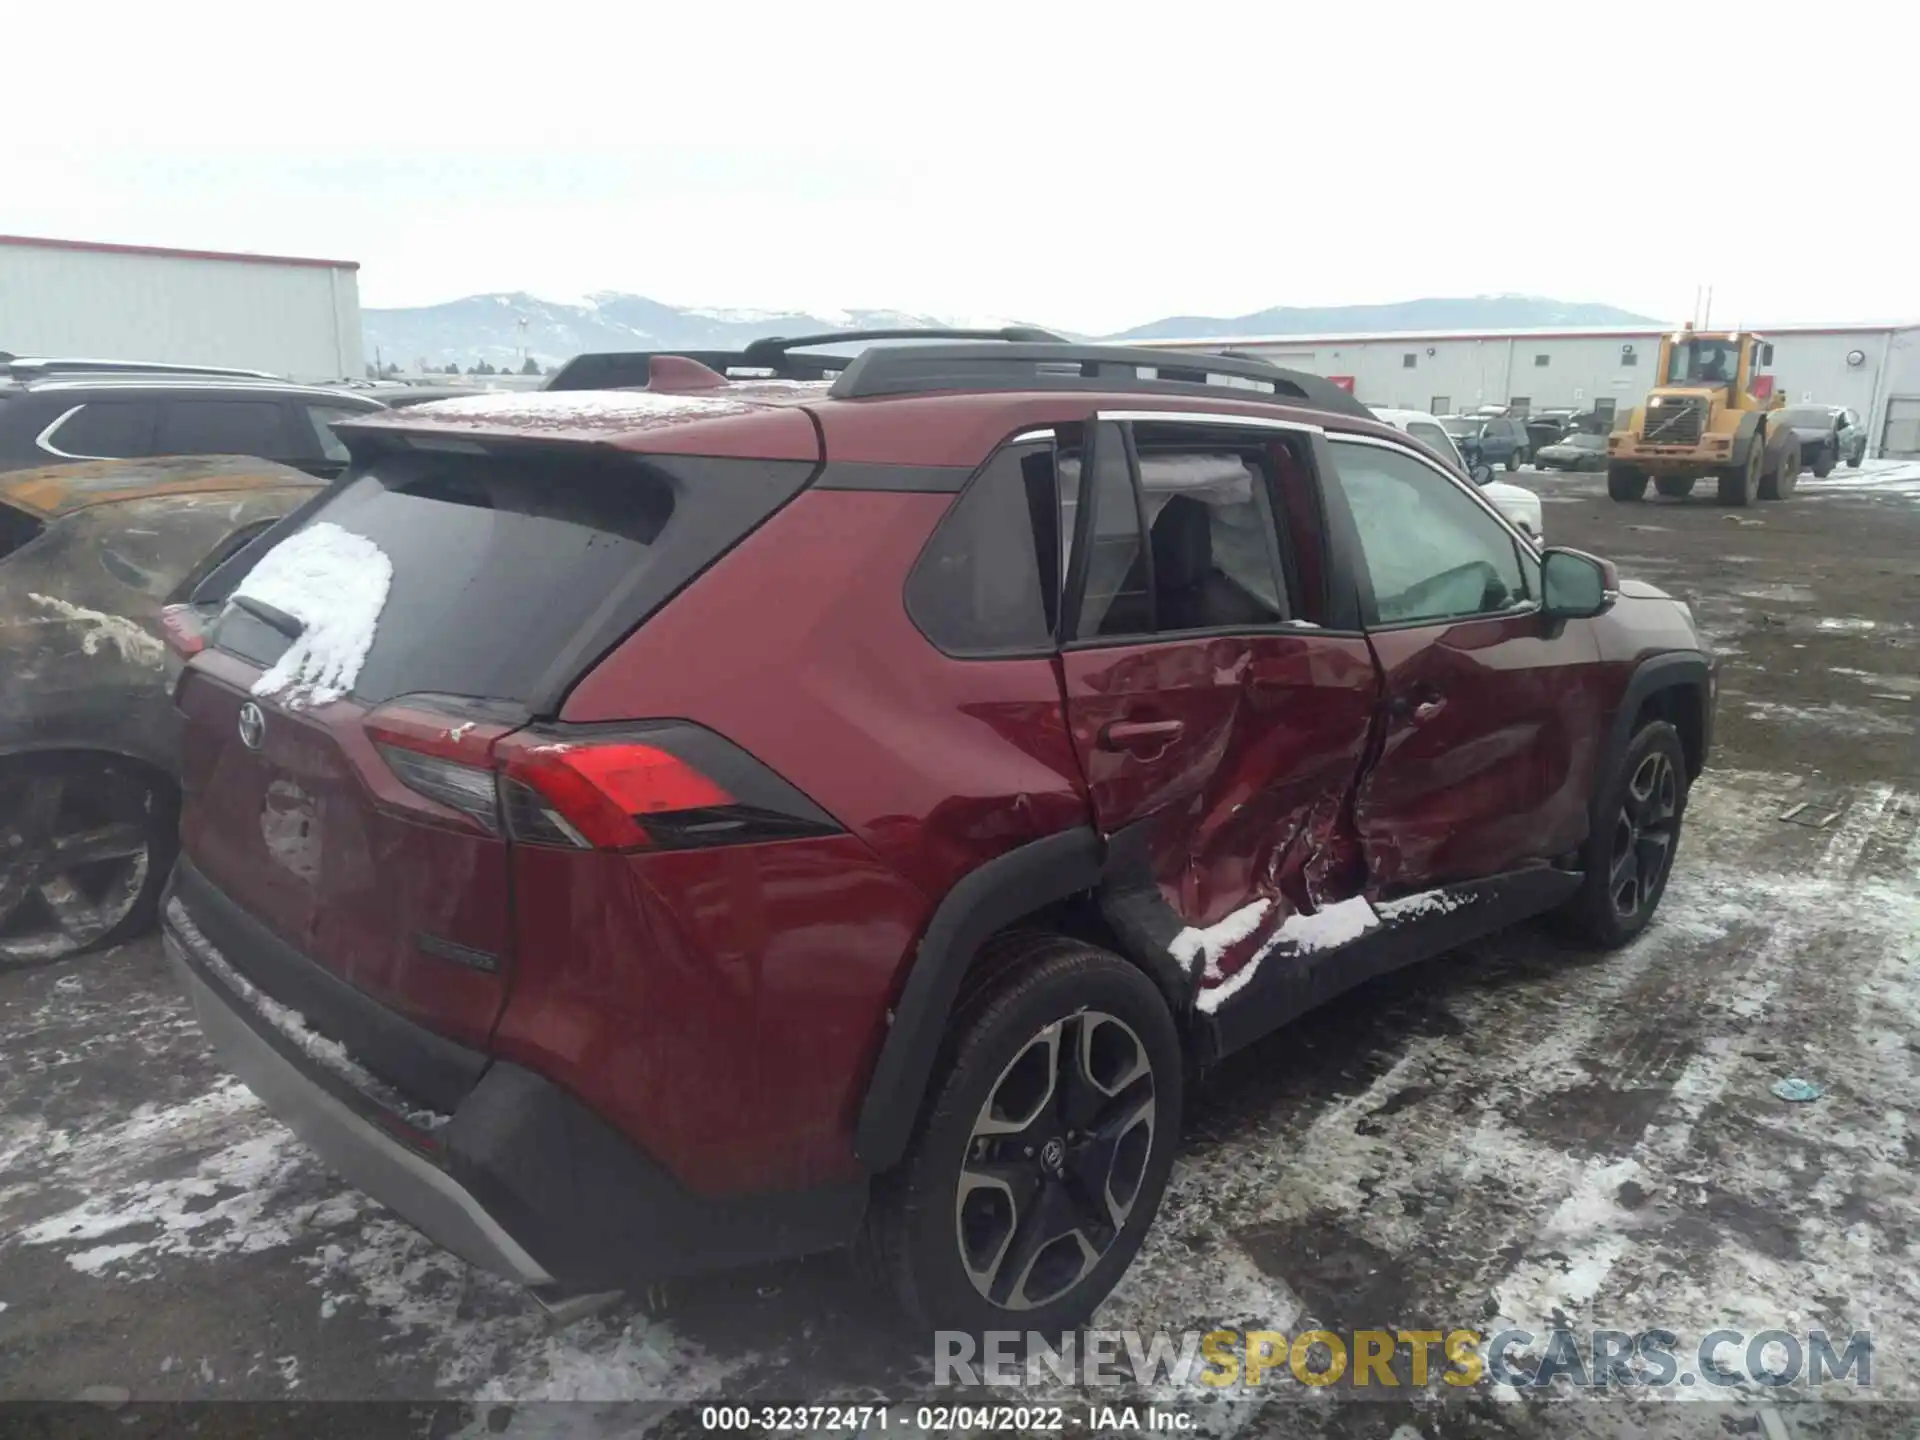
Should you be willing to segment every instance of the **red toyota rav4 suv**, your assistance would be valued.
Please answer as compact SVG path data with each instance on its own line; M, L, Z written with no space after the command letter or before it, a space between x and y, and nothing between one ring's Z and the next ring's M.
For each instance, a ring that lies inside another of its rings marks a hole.
M649 386L455 400L343 427L352 470L201 587L209 628L175 693L185 718L183 848L164 911L168 946L205 1029L233 1069L340 1171L459 1254L537 1287L594 1288L864 1240L912 1314L940 1326L1061 1328L1089 1314L1136 1254L1170 1174L1185 1076L1365 978L1546 910L1600 945L1635 935L1658 903L1709 737L1714 675L1685 607L1574 550L1535 551L1462 477L1324 380L1241 359L1038 343L1016 332L1002 342L875 345L852 359L799 352L822 337L703 357L588 357L573 378Z

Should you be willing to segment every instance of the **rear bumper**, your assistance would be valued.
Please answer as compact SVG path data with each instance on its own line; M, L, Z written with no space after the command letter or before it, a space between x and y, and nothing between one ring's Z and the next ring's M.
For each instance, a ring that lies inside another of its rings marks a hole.
M865 1211L867 1185L726 1198L695 1195L572 1095L522 1067L477 1055L476 1080L446 1115L423 1103L361 1066L362 1053L312 1028L272 990L287 974L284 942L264 933L183 858L163 901L163 936L169 958L195 1007L202 1029L227 1066L335 1171L463 1259L528 1285L589 1290L797 1255L846 1243L856 1235Z

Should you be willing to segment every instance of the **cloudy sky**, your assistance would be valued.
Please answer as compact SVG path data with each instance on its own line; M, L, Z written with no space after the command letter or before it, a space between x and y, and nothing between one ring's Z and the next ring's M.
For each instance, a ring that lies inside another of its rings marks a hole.
M1715 285L1715 319L1739 323L1920 318L1913 91L1920 82L1920 17L1903 5L1545 4L1061 3L726 4L225 6L177 0L165 5L21 6L8 10L3 232L358 259L364 305L410 305L520 288L557 299L621 289L684 305L894 307L960 317L999 315L1101 333L1160 316L1499 292L1609 302L1669 320L1691 313L1697 284Z

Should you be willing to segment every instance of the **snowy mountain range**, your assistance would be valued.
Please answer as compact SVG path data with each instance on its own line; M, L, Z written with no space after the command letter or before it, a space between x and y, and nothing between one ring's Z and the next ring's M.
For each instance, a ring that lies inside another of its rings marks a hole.
M465 369L483 360L496 369L518 369L527 355L547 367L582 352L672 348L734 349L759 336L805 334L844 328L991 327L1028 323L1068 334L1044 322L997 317L945 318L884 309L859 309L822 314L681 307L630 294L603 291L576 302L547 300L522 292L475 295L438 305L362 311L367 359L413 371L424 366L441 371L451 362ZM1235 317L1176 316L1120 332L1117 341L1189 337L1662 323L1615 307L1518 296L1423 299L1390 304L1310 308L1274 308Z

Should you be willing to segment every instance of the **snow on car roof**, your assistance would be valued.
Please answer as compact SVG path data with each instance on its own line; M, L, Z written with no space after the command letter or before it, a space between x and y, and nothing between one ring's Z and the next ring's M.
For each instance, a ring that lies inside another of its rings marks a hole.
M787 407L826 398L827 382L757 381L694 391L608 390L500 392L422 403L355 421L356 428L459 431L525 434L601 440L673 427L684 423L743 415L759 410Z

